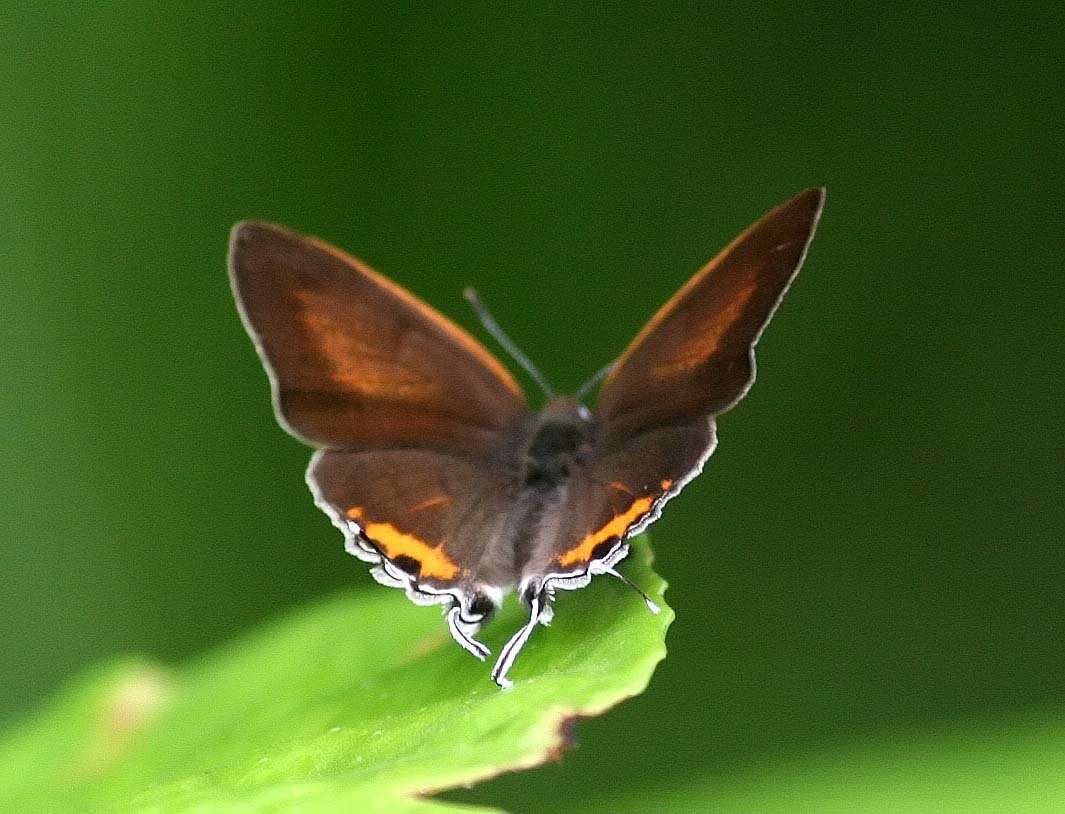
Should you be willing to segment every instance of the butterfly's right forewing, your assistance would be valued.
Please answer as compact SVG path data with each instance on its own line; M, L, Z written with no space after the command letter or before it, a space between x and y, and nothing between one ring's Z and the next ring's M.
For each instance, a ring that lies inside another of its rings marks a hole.
M745 394L754 378L754 346L802 263L822 208L825 191L811 188L768 213L725 248L664 305L623 353L601 389L596 411L607 447L617 445L645 430L659 426L703 421L730 408Z

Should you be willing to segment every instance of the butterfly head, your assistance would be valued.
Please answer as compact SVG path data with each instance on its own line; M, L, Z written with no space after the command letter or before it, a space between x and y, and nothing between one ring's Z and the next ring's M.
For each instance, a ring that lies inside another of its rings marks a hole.
M560 486L573 474L574 468L584 464L592 452L593 424L591 415L585 406L570 397L559 397L551 400L538 417L529 437L524 456L524 482L529 487L552 488Z

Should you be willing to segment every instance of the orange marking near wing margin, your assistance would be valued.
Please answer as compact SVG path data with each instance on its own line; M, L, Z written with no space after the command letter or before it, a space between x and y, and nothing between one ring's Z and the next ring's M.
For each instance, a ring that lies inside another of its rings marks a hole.
M354 507L346 511L348 517L358 523L365 535L381 548L390 560L405 555L418 561L420 565L419 576L426 578L452 579L459 573L460 569L443 550L444 543L432 546L413 535L401 531L390 523L369 521L365 520L362 507Z
M637 520L648 512L653 502L653 498L648 496L636 499L624 513L615 516L606 524L597 530L585 536L578 545L560 555L557 561L563 566L569 566L575 563L588 561L597 545L615 537L621 538L625 533Z

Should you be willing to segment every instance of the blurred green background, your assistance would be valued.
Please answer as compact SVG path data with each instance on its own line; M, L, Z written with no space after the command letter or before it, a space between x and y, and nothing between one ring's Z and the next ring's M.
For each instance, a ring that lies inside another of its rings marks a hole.
M379 591L307 494L301 475L309 453L275 427L265 378L233 308L223 265L228 227L242 217L274 219L340 244L472 328L460 288L476 284L502 324L560 387L572 387L619 351L655 309L715 251L764 211L810 184L829 187L827 209L804 272L760 345L761 378L746 402L720 422L721 445L707 469L655 526L654 543L677 615L666 659L647 694L580 728L581 747L556 765L459 795L523 811L560 810L568 798L618 788L662 789L760 763L910 733L1065 710L1063 289L1061 5L852 6L658 4L609 15L593 4L534 4L521 9L467 4L384 13L371 4L223 5L179 3L9 4L0 21L0 224L0 390L1 714L28 709L79 666L111 653L134 650L177 661L310 597L350 583Z

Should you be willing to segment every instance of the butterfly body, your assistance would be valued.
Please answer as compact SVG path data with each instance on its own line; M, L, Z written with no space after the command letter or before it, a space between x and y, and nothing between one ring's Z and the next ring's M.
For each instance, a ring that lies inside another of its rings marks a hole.
M492 675L500 685L535 626L550 622L557 589L582 588L595 574L611 573L628 552L627 540L657 518L666 502L699 472L715 446L715 417L744 396L754 377L753 347L802 261L822 206L823 191L809 190L772 211L727 247L668 302L612 366L591 409L575 397L555 397L534 413L510 373L466 332L366 265L321 242L269 224L248 221L234 228L230 252L231 277L238 308L270 377L278 421L292 434L317 448L306 476L316 501L345 535L347 551L368 562L377 581L402 589L417 604L442 604L454 640L482 660L489 651L474 635L513 589L530 608L530 620L503 648Z
M536 417L532 424L524 450L522 478L524 487L551 490L564 486L574 468L585 465L590 458L594 436L594 426L591 415L587 408L575 399L567 397L553 398Z

